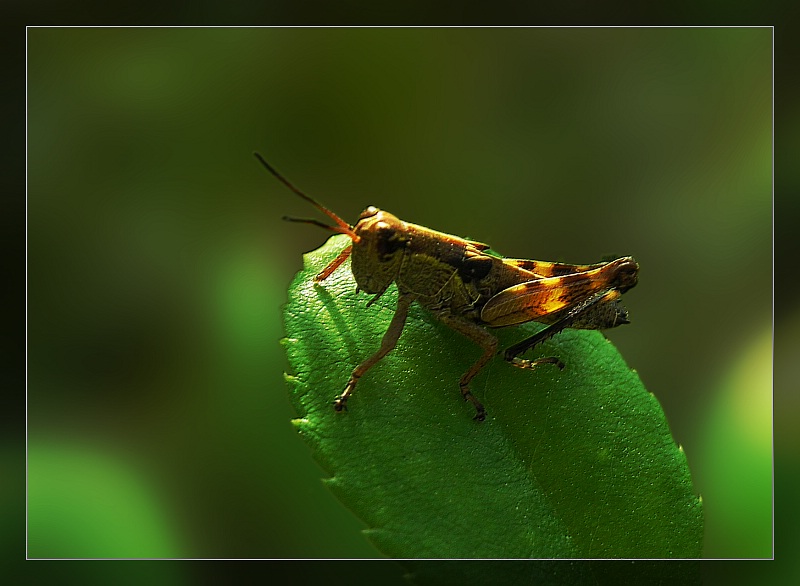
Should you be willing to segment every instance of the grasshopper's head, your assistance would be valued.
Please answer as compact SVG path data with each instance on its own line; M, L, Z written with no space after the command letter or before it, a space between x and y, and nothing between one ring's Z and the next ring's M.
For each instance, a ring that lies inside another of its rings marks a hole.
M368 293L379 293L384 291L396 278L405 248L409 241L407 225L393 214L371 206L364 210L354 228L357 244L354 242L352 257L352 271L360 289Z

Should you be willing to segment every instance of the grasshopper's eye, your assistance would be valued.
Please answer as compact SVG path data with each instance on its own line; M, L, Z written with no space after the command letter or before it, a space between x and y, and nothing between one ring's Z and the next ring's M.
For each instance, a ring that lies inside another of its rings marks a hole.
M396 230L389 224L380 220L375 226L375 230L377 235L377 241L381 243L385 243L391 241L396 234Z
M376 248L379 255L382 259L386 259L405 245L406 240L400 232L396 228L385 222L378 222L375 227L376 233Z
M377 208L373 206L369 206L362 212L359 218L359 220L365 219L373 216L377 214L380 210Z

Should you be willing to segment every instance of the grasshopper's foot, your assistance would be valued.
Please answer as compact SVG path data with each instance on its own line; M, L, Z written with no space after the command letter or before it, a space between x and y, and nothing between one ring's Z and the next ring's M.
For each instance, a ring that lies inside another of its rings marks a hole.
M533 369L540 364L553 364L557 366L562 371L565 367L564 363L559 359L555 357L546 357L533 360L522 359L514 357L509 361L516 367L524 369Z
M476 421L484 421L486 416L486 412L484 407L474 396L466 385L461 385L461 391L464 401L470 401L476 409L476 414L473 419Z
M334 404L334 410L337 412L347 411L347 401L349 397L353 391L358 381L357 377L353 376L348 382L343 392L335 399Z

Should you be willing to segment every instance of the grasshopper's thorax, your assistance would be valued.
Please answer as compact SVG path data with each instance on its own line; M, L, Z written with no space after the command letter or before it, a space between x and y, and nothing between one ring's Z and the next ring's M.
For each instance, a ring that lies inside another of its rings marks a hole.
M389 213L370 206L364 210L354 228L358 241L353 244L351 266L352 272L359 288L367 293L374 294L382 293L396 279L405 248L409 240L406 223Z

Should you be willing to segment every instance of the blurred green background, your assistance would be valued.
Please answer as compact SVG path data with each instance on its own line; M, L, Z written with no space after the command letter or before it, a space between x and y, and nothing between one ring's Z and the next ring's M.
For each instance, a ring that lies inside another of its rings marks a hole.
M428 227L485 241L507 256L586 263L611 255L634 255L641 265L640 284L625 297L633 323L608 334L662 404L677 442L683 445L706 511L706 557L770 557L772 553L772 262L772 29L28 29L28 556L33 557L140 557L289 558L381 556L358 531L365 526L327 493L308 449L293 430L283 371L281 304L303 254L329 236L317 229L280 222L283 214L310 216L314 211L269 176L250 154L257 149L291 180L351 222L370 203ZM788 338L800 332L800 316L786 332Z

